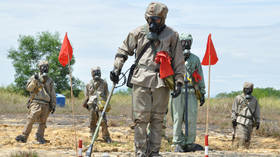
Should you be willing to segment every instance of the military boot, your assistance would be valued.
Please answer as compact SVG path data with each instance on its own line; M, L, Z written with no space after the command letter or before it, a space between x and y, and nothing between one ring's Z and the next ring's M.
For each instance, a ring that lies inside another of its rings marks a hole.
M42 135L36 134L36 140L37 140L39 144L45 144L46 143L46 139L45 141L44 137L40 136Z
M23 135L19 135L14 139L18 142L26 143L27 139L27 137Z
M104 141L109 144L110 143L112 143L112 138L111 140L110 136L106 136L108 137L103 137Z
M150 157L161 157L163 156L158 153L160 152L151 152L149 156Z
M144 153L140 151L139 151L135 153L135 156L138 157L146 157L145 153Z

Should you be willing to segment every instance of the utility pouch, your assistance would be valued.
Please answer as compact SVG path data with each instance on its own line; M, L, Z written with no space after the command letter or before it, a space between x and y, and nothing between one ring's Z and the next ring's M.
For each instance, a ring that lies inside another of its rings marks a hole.
M127 87L132 88L133 86L132 82L131 84L131 79L133 75L134 70L136 66L136 64L132 64L132 67L131 65L130 69L127 81Z

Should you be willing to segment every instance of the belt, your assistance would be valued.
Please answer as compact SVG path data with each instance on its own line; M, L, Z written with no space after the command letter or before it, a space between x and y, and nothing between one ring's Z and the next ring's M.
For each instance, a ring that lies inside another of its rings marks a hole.
M157 72L159 72L159 68L158 67L154 68L152 68L152 67L141 64L138 64L137 67L140 68L146 69L150 71Z
M42 102L47 104L51 103L49 102L44 100L38 99L33 99L32 102L34 101L37 102Z
M253 121L253 118L251 117L249 117L239 114L236 115L244 118L249 119Z

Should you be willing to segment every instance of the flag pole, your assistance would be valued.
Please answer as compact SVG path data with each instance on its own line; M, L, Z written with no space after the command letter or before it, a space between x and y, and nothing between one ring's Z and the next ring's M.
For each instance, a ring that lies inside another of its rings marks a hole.
M75 115L74 110L73 95L72 80L72 74L70 61L69 54L67 55L68 57L68 64L70 79L71 99L72 112L73 122L73 126L75 138L75 148L76 156L78 156L77 149L77 136L75 124Z
M210 98L210 78L211 74L210 76L211 70L211 54L209 51L209 58L208 73L208 99L207 103L206 118L206 127L205 142L205 157L208 157L208 137L209 133L208 135L209 131L208 133L209 127L209 114Z

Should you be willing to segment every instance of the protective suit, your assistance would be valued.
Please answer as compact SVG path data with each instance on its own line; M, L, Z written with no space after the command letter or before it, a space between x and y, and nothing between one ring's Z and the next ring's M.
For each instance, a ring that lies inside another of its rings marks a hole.
M196 55L190 52L192 41L191 35L185 34L181 34L180 37L184 51L185 64L186 72L185 77L188 82L188 103L187 105L188 107L186 111L185 96L185 90L183 87L181 94L177 97L172 99L171 109L173 120L173 144L176 145L175 152L179 152L194 151L196 145L194 144L196 136L197 111L197 105L198 105L197 101L200 100L202 106L204 102L205 88L203 73L201 65L200 60ZM187 123L188 127L188 135L184 135L182 130L182 126L183 122ZM185 122L185 112L187 112L188 118L188 122ZM201 98L198 98L196 92L200 92Z
M260 123L260 107L256 98L250 94L253 92L253 84L248 82L245 82L243 88L243 93L235 98L234 102L232 106L232 121L233 127L236 127L236 140L234 144L235 147L239 147L249 148L250 144L251 136L253 128L254 127L256 127L256 129L259 129Z
M182 86L183 82L183 77L185 72L183 55L178 33L171 28L165 25L165 21L168 10L166 5L156 2L151 2L146 11L145 16L147 24L139 27L129 33L127 37L119 48L115 58L114 66L114 70L110 72L110 77L113 82L117 83L119 78L119 74L127 57L135 54L136 58L137 58L148 42L152 42L151 46L148 47L141 58L133 73L131 80L133 87L132 99L133 107L133 120L135 124L134 130L135 130L134 140L135 144L135 152L137 157L154 156L160 156L159 153L161 142L164 116L167 110L169 95L169 89L165 83L165 80L160 78L159 73L159 64L155 62L155 58L158 51L165 51L172 58L171 63L174 73L173 77L176 87ZM150 134L147 134L147 127L149 123ZM176 88L176 91L179 92L180 88Z
M27 104L28 111L27 122L23 131L22 135L17 136L16 139L19 142L26 142L29 135L32 129L33 124L36 122L40 123L39 124L38 129L36 135L36 139L40 144L44 144L46 142L44 138L44 134L46 126L46 122L50 112L53 113L55 112L56 102L56 95L54 87L54 83L52 79L48 76L47 75L49 66L47 61L40 61L38 65L39 70L40 68L40 73L39 75L35 74L29 79L27 83L26 88L30 93L30 98L28 103Z
M89 110L90 114L89 122L90 134L92 135L94 132L100 115L103 109L108 96L108 86L106 81L101 78L101 72L100 67L94 67L96 68L92 68L91 72L93 79L86 85L86 89L85 96L86 94L86 99L83 105L83 106ZM102 136L104 140L108 143L111 143L112 141L109 134L107 122L106 113L105 113L101 123L102 129ZM110 106L106 109L108 109L109 112Z

